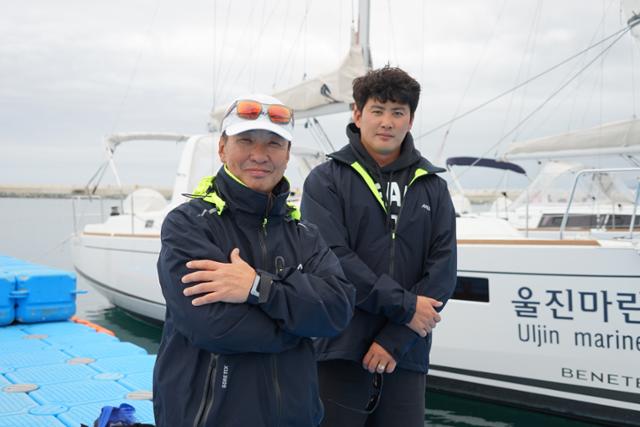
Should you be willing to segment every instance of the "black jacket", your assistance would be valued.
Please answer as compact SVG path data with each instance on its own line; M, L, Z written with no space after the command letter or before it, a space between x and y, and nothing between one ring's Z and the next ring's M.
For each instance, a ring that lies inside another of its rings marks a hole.
M159 279L166 302L166 318L154 373L154 409L157 426L243 426L283 426L309 427L318 425L323 412L318 395L314 352L311 337L336 335L348 324L353 312L355 290L346 280L336 257L327 247L314 226L293 219L295 211L286 204L289 185L284 178L270 197L249 189L221 169L216 178L204 178L195 193L198 198L179 206L168 214L162 226L162 246L158 262ZM258 271L262 278L259 299L253 296L244 304L217 303L196 307L191 304L193 297L184 297L181 277L187 273L186 261L198 259L210 259L221 262L229 262L230 251L237 246L240 250L240 256Z
M397 361L398 367L427 373L431 333L424 340L406 326L415 313L416 295L422 295L446 302L454 290L456 279L456 248L455 213L445 181L435 174L444 170L432 165L415 150L410 133L404 140L400 158L386 168L373 170L378 167L361 145L359 130L352 124L346 129L351 143L329 156L330 160L315 168L305 182L301 207L303 218L317 225L326 242L338 257L347 278L357 289L356 311L349 326L335 338L320 339L315 342L320 360L343 359L361 362L373 340L383 346ZM389 220L388 204L376 187L377 180L392 172L408 177L408 186L396 224Z

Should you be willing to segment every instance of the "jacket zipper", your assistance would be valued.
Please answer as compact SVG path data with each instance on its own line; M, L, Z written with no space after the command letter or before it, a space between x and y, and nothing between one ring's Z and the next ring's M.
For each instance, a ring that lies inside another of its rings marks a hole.
M277 372L277 363L276 354L272 354L271 359L272 377L276 402L276 419L275 426L278 427L281 416L281 392ZM265 268L267 264L267 249L266 245L267 227L267 217L265 217L259 230L258 237L262 255L262 267Z
M278 373L277 361L276 354L272 354L271 364L272 366L273 381L275 394L276 404L276 419L275 426L277 427L281 418L281 400L282 400L280 387L277 373Z
M216 373L217 355L211 353L207 373L207 381L205 385L205 388L198 412L194 420L193 427L205 426L210 411L213 404L214 397L215 379Z
M408 186L407 190L405 194L404 199L397 216L395 222L392 227L391 232L391 242L390 255L390 259L389 276L393 277L395 265L395 256L396 236L396 232L404 206L406 205L406 199L409 189L413 180Z

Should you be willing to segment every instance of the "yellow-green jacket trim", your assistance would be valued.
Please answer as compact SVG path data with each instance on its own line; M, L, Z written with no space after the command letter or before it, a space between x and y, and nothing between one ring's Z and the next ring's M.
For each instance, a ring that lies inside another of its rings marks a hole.
M209 176L201 179L199 183L193 193L193 195L198 197L205 201L213 204L216 208L218 215L222 213L227 203L215 192L208 192L212 186L215 180L215 176Z
M376 199L380 204L383 210L386 212L386 208L379 192L375 185L375 183L371 177L363 167L356 160L355 162L351 163L351 167L356 170L363 179L373 194Z

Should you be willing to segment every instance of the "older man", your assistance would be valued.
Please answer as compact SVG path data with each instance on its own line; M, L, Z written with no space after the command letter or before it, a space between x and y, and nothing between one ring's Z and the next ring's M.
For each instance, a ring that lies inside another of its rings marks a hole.
M157 426L318 426L324 411L319 399L316 366L311 337L336 336L348 323L353 313L355 290L346 280L336 257L328 248L314 226L299 221L297 211L286 203L290 185L283 176L289 157L294 113L276 99L262 94L238 98L231 104L222 122L219 155L224 165L215 176L203 179L193 195L194 199L170 212L162 227L162 247L158 262L159 279L167 304L166 319L154 374L154 407Z

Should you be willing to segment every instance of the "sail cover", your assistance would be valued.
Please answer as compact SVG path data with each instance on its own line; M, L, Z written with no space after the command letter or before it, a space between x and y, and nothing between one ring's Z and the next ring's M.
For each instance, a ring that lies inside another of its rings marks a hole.
M491 168L496 169L509 170L521 174L526 174L525 170L520 166L516 164L488 158L468 157L451 157L446 160L446 166L474 166Z
M286 105L293 108L296 119L332 114L350 110L350 106L353 102L352 91L352 83L355 78L364 75L368 70L364 60L362 47L358 43L351 46L347 56L339 68L332 72L313 79L304 81L294 86L272 94ZM211 114L211 124L217 129L224 114L226 107L221 107L214 110Z
M502 157L509 160L520 159L537 159L588 156L628 154L640 153L640 119L633 119L625 121L613 122L593 128L575 131L549 137L512 143Z

